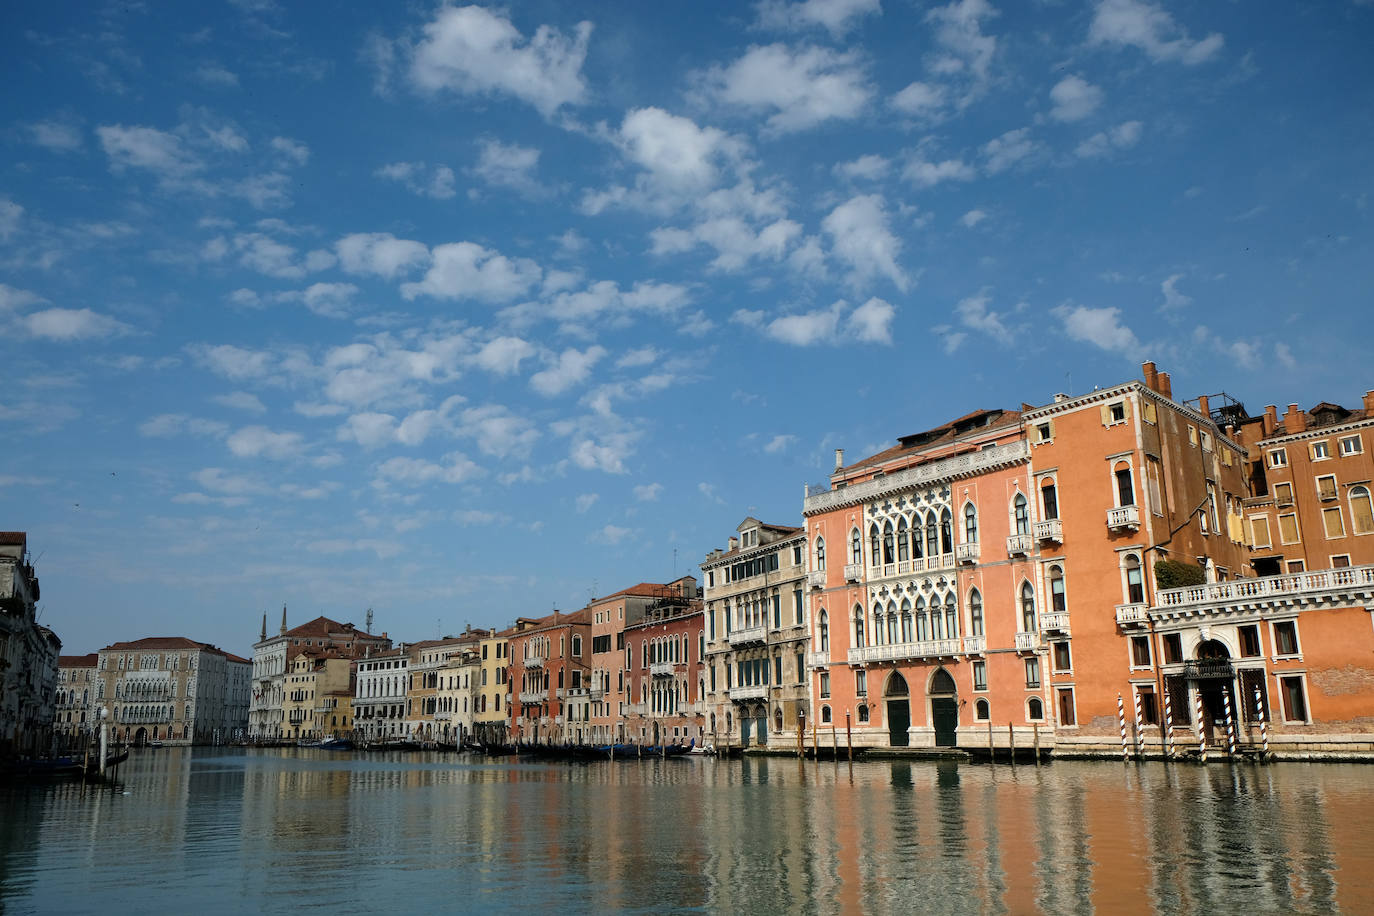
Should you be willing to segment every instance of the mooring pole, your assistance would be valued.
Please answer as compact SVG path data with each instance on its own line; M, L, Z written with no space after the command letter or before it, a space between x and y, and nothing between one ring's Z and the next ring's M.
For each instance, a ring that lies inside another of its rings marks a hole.
M846 734L848 759L852 762L853 758L852 731L851 728L851 716L850 712L846 711Z
M1126 722L1124 712L1124 701L1122 696L1119 692L1118 697L1118 715L1120 730L1120 736L1123 759L1123 763L1129 762L1129 754L1127 748L1127 737Z
M1038 731L1039 722L1033 723L1033 739L1035 764L1038 768L1041 763L1040 741Z

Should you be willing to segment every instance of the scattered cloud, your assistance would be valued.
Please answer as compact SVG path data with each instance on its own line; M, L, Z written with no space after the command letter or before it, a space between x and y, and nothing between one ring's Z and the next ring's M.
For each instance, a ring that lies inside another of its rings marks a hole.
M1222 48L1225 38L1219 33L1212 33L1200 40L1192 40L1183 28L1176 23L1171 14L1159 6L1146 0L1100 0L1096 6L1088 37L1089 44L1135 47L1143 51L1155 62L1177 62L1190 66L1202 63L1215 56Z
M855 52L839 52L815 46L807 46L794 49L782 44L750 47L743 57L726 67L713 68L698 76L703 94L715 102L749 111L770 112L765 123L768 131L780 134L806 130L830 120L851 120L859 116L869 104L872 94L861 59Z
M388 233L357 233L341 238L334 246L341 268L348 273L379 276L388 279L394 279L397 275L428 264L432 258L427 245L411 240L399 239Z
M835 255L850 266L850 281L856 286L863 286L876 277L886 277L899 291L906 292L910 282L897 261L903 243L889 228L884 199L878 195L857 196L835 207L822 221L822 227L831 238Z
M533 197L545 193L535 177L541 150L516 144L507 144L488 139L480 142L478 162L470 169L470 174L492 187L502 187L511 189L522 195Z
M856 26L859 19L881 13L880 0L803 0L799 2L788 2L784 0L764 0L756 5L759 27L784 31L799 31L821 27L838 39Z
M1103 100L1103 90L1074 75L1069 75L1059 82L1050 90L1050 98L1053 106L1050 113L1052 119L1064 122L1075 122L1087 117L1097 109Z
M1142 346L1135 334L1121 322L1121 310L1114 307L1097 308L1064 305L1055 308L1052 313L1060 319L1065 333L1072 340L1092 344L1104 350L1133 358L1140 353Z
M576 511L580 514L587 512L599 499L599 494L593 493L585 493L577 496L575 500Z
M785 451L797 442L797 437L789 434L780 434L772 437L763 447L763 451L768 454L778 454Z
M266 412L266 408L258 396L249 392L239 391L212 397L211 401L227 408L260 414Z
M581 351L570 348L552 358L549 368L536 372L530 379L530 387L538 393L548 397L556 396L585 381L590 375L591 370L606 354L605 349L599 346L593 346Z
M1096 133L1078 145L1075 151L1078 156L1084 158L1098 158L1106 156L1115 150L1129 149L1137 144L1142 134L1142 122L1133 120L1122 123L1106 131Z
M301 434L289 431L277 432L262 426L248 426L240 429L229 435L226 442L231 453L238 457L262 457L279 460L295 457L303 451L303 438Z
M737 310L731 319L734 323L756 328L770 339L796 346L836 345L859 342L888 344L892 343L891 326L896 314L896 308L882 299L872 298L851 311L846 300L839 300L828 308L783 315L769 319L763 311Z
M131 328L124 323L86 308L78 309L51 308L27 314L20 319L20 325L32 337L60 342L70 342L110 337L131 332Z
M986 219L988 215L986 212L980 209L974 209L966 212L959 220L960 224L967 228L973 228Z
M446 299L472 299L485 302L504 302L520 296L539 281L542 273L536 262L523 258L508 258L498 252L471 242L459 242L439 245L432 250L430 267L423 280L401 284L401 295L408 300L423 295Z
M457 192L455 186L455 175L452 169L446 166L436 166L432 168L425 162L396 162L381 167L374 173L379 177L400 183L410 191L420 196L441 200L453 198Z
M636 500L642 502L648 502L657 501L663 492L663 488L662 484L657 482L633 487L633 493Z
M1030 128L1026 127L1009 131L986 143L982 148L985 167L990 174L997 174L1010 168L1027 159L1037 151L1038 145L1030 136Z
M1177 289L1177 283L1183 278L1183 274L1175 274L1170 276L1160 285L1164 298L1161 310L1172 310L1185 308L1192 302L1192 298Z

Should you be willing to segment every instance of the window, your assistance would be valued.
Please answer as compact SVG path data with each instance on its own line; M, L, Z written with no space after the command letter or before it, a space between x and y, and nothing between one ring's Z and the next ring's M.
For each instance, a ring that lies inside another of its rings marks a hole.
M884 524L882 539L882 563L887 564L895 563L895 535L894 528L890 520Z
M1035 428L1038 442L1048 442L1052 441L1053 435L1053 429L1051 421L1038 424Z
M779 684L783 684L783 661L781 656L776 656L774 659L774 683Z
M1149 667L1151 663L1151 657L1149 637L1145 635L1131 636L1131 667Z
M829 652L828 616L826 611L822 608L819 614L818 630L819 642L819 651L824 652Z
M1271 449L1268 454L1270 467L1275 468L1286 467L1288 463L1286 453L1286 449L1283 448Z
M1270 547L1272 542L1270 534L1268 517L1263 516L1259 516L1250 518L1252 547Z
M1300 653L1295 621L1281 621L1273 624L1273 633L1276 656L1296 656Z
M1352 519L1352 529L1355 534L1365 534L1374 533L1374 507L1371 503L1371 495L1368 487L1361 485L1350 488L1348 495Z
M1055 612L1066 612L1066 600L1063 568L1057 564L1049 566L1048 576L1051 598L1051 610Z
M1054 480L1047 480L1041 484L1043 519L1058 519L1057 489Z
M866 670L860 669L855 671L855 691L857 696L867 696Z
M1340 568L1345 568L1351 566L1349 554L1343 554L1341 555L1333 555L1331 558L1331 565L1333 569Z
M1287 676L1279 678L1285 721L1293 723L1307 723L1307 713L1304 684L1302 676Z
M969 600L970 612L970 631L973 636L984 636L983 602L979 591L975 588L970 594Z
M1030 534L1030 525L1027 501L1022 494L1017 493L1013 501L1013 507L1015 534L1021 535Z
M782 625L781 620L781 598L780 594L775 594L771 596L772 608L772 615L773 619L772 624L773 629L780 629Z
M1126 594L1127 602L1131 604L1141 604L1145 602L1143 583L1143 572L1138 555L1128 554L1125 561L1126 567L1125 571L1126 577Z
M1319 440L1311 443L1310 448L1311 457L1314 461L1318 460L1322 460L1330 458L1329 444L1328 440Z
M1238 626L1238 634L1240 645L1240 652L1242 657L1256 657L1260 655L1261 651L1258 627L1253 625Z
M870 719L870 711L868 705L864 704L859 704L857 711L857 721L860 723L867 723Z
M970 544L977 543L978 539L977 518L976 510L972 503L966 503L963 510L964 520L964 542Z
M1058 641L1052 644L1052 659L1054 671L1058 673L1067 673L1071 671L1072 665L1070 643L1066 641Z
M1139 701L1141 710L1142 724L1156 726L1160 723L1157 699L1153 687L1140 685L1137 689L1137 697Z
M987 699L981 698L976 701L975 708L975 716L978 721L988 721L990 718L990 705Z
M1108 405L1108 412L1109 424L1125 423L1126 415L1125 402L1118 402Z
M941 512L940 529L941 548L943 553L948 554L953 552L953 541L952 516L949 510L946 509Z
M972 663L973 690L978 691L987 691L987 683L986 662L980 661L976 661Z
M821 709L821 723L830 723L832 720L831 708L827 705L823 705ZM823 693L822 696L828 696L828 693Z
M1316 485L1319 498L1324 501L1334 500L1337 496L1337 489L1334 475L1323 475L1316 478Z
M1034 591L1030 583L1026 581L1021 589L1022 632L1035 632L1037 628L1034 595Z
M910 546L910 542L907 519L903 517L898 521L897 534L897 558L899 562L904 562L909 560L911 555Z
M1181 634L1173 633L1163 635L1163 656L1165 664L1174 664L1182 662Z
M851 530L850 549L850 563L855 564L861 563L862 559L862 549L861 536L857 526Z
M1041 700L1037 697L1031 697L1027 704L1027 719L1033 721L1040 721L1044 720L1043 704Z
M825 571L825 545L823 537L817 537L815 547L816 553L817 571Z
M1287 572L1292 573L1300 573L1305 571L1305 561L1301 559L1289 560L1287 563Z
M1340 507L1325 508L1322 513L1325 534L1328 539L1340 538L1344 536L1344 528Z
M1040 675L1040 664L1038 656L1025 659L1025 665L1026 687L1029 689L1039 688L1041 684Z
M1114 476L1116 485L1117 505L1122 507L1135 505L1135 497L1130 466L1123 462L1118 464L1114 470Z
M1339 439L1339 450L1342 457L1357 455L1362 453L1362 442L1359 435L1353 435Z
M1294 513L1278 515L1278 525L1281 544L1297 544L1300 539L1297 517Z
M1281 482L1274 485L1273 490L1276 504L1280 506L1286 506L1293 504L1292 487L1291 483L1285 482Z

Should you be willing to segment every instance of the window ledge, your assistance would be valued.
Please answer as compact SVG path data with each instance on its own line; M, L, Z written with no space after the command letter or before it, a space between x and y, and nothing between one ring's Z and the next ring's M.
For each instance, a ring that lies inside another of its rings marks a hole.
M1287 655L1276 655L1272 657L1271 661L1276 662L1300 662L1304 659L1300 652L1299 654Z

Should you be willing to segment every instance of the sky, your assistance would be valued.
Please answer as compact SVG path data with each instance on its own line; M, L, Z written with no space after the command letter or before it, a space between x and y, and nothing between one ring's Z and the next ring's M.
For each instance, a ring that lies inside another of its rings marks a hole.
M1265 404L1355 403L1374 382L1367 357L1374 272L1370 203L1374 108L1374 4L1100 0L1022 2L873 0L738 3L516 2L506 6L273 2L55 4L7 3L0 42L0 529L26 531L43 587L40 617L75 655L124 639L182 634L247 656L266 612L271 630L324 614L411 641L583 606L590 596L689 573L747 517L800 525L804 484L824 482L839 447L853 460L971 410L1035 404L1138 377L1144 358L1172 374L1176 397L1225 391L1258 414Z

